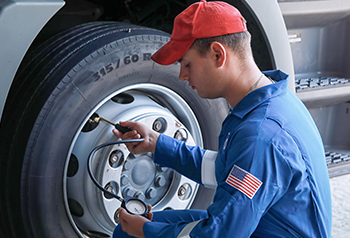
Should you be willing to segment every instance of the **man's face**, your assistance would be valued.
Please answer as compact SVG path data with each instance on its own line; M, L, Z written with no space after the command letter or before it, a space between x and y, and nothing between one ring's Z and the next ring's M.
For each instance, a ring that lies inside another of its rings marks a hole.
M181 66L179 77L180 81L188 81L189 86L191 86L194 90L196 89L199 96L203 98L216 98L222 96L220 93L217 78L214 59L212 57L210 53L205 56L200 56L196 49L190 48L179 61Z

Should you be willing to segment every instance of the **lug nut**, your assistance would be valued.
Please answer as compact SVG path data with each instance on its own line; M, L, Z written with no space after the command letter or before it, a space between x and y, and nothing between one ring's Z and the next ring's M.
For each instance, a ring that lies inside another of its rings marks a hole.
M118 224L120 222L119 217L119 210L117 209L114 214L114 221Z
M162 133L166 130L167 126L167 123L165 119L161 117L160 117L156 119L153 124L152 129L157 132Z
M135 193L134 196L135 197L143 201L145 199L145 195L143 193L138 191L138 192Z
M112 164L118 163L118 162L123 156L123 152L122 154L120 150L114 152L110 155L109 160Z
M127 170L131 169L132 165L131 162L126 160L124 164L124 169Z
M124 198L127 197L132 197L135 193L135 192L132 188L128 187L126 187L125 189L124 187L122 194Z
M126 175L122 175L121 180L121 185L124 186L128 184L129 183L129 179Z
M119 156L116 154L111 154L110 158L110 162L113 164L117 163L119 160Z
M178 191L178 195L180 200L184 200L188 199L191 195L192 194L192 190L191 186L187 183L186 183L182 185L181 185Z
M184 196L186 194L186 190L188 190L183 186L182 185L179 189L178 194L180 196Z
M181 128L182 129L177 130L175 133L174 138L179 140L184 141L186 142L188 138L188 135L186 130Z
M117 183L113 181L109 182L109 183L105 185L104 189L113 194L117 194L119 191L119 187ZM104 194L105 198L109 199L113 198L113 196L106 192L104 192Z
M119 185L114 181L113 181L109 182L109 183L105 185L104 189L107 190L104 194L105 198L109 199L113 198L113 195L112 195L108 193L117 194L119 191ZM108 191L109 193L106 192Z
M155 178L155 184L157 187L161 187L165 185L166 184L166 180L164 176L160 175L159 176Z
M157 190L155 188L151 187L147 189L146 194L146 198L151 199L155 197L156 197L157 193Z
M116 151L114 151L110 154L109 161L111 167L116 168L120 166L123 162L124 158L124 156L122 152L123 151L118 150Z
M105 187L106 190L112 193L115 193L114 190L113 186L109 184L108 183Z

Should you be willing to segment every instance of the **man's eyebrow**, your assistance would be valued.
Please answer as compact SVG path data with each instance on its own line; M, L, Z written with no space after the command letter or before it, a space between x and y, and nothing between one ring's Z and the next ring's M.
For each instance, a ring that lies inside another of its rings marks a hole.
M181 57L178 61L180 64L182 62L183 58Z

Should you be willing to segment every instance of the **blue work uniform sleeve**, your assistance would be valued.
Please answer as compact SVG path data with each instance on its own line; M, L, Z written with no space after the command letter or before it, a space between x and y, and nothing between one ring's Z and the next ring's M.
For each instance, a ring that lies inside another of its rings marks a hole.
M201 169L202 159L206 151L198 146L188 146L185 142L169 137L165 135L161 134L158 139L154 156L154 162L163 166L172 168L183 175L201 184L202 184L201 177Z

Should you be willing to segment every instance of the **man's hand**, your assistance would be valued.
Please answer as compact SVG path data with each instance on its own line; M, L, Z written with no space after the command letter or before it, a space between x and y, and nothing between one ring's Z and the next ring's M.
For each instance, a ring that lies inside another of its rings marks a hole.
M146 222L150 222L151 221L153 217L153 213L151 212L152 207L151 205L147 205L149 210L149 215L148 219L142 216L138 215L132 215L128 213L125 209L121 208L119 208L119 217L120 225L122 226L122 230L128 234L128 235L138 237L145 237L143 231L143 227Z
M131 153L136 154L143 154L149 152L150 152L154 153L159 135L159 133L154 131L143 124L136 122L129 121L125 122L120 122L120 125L131 128L133 130L131 131L123 134L119 131L115 129L113 129L113 133L118 137L124 140L127 139L135 139L144 138L145 140L144 142L132 143L127 143L126 145Z

